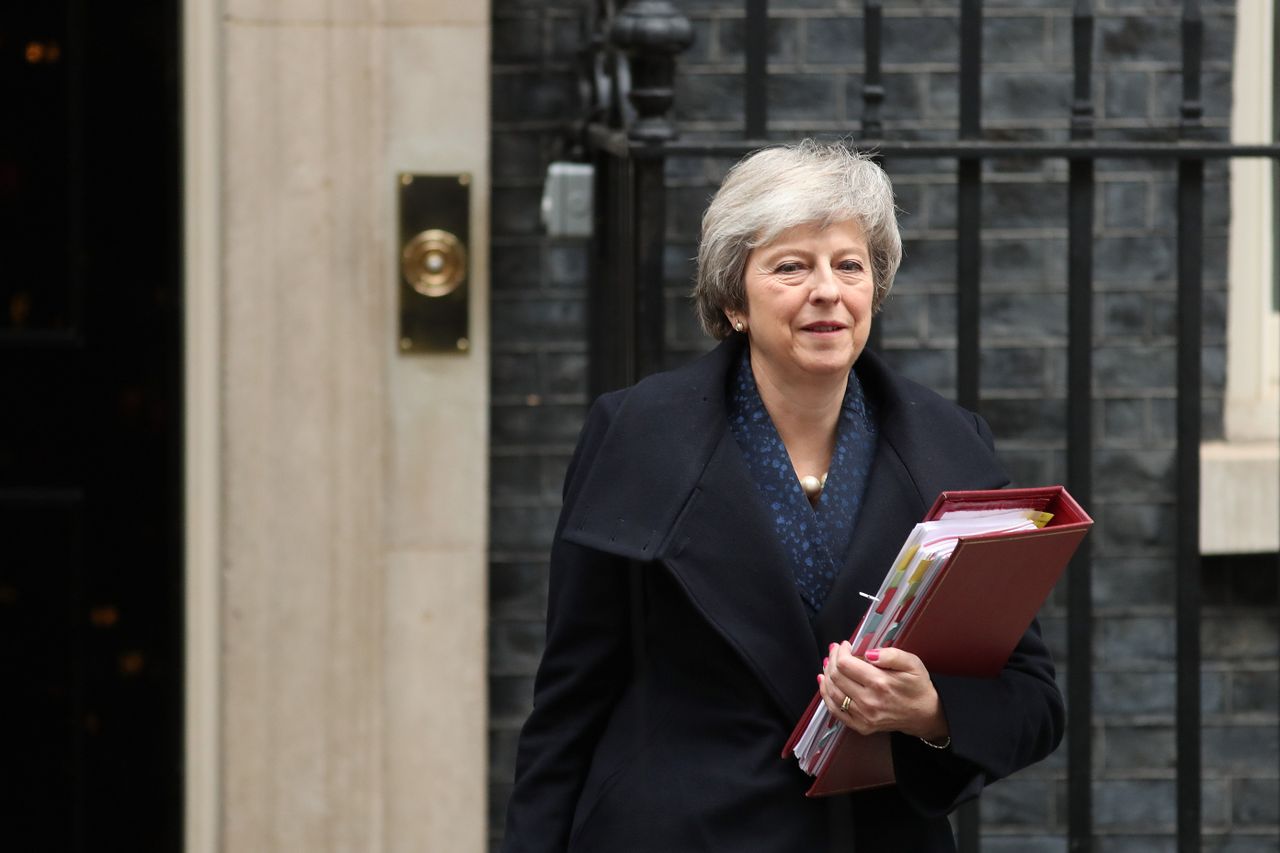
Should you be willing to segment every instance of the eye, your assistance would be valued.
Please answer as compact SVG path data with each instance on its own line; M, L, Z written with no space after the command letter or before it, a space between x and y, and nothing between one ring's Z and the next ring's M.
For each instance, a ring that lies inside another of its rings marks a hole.
M775 266L775 273L783 275L792 275L800 272L804 269L803 265L795 261L785 261Z
M843 259L838 265L838 269L844 272L859 273L864 270L864 265L859 259Z

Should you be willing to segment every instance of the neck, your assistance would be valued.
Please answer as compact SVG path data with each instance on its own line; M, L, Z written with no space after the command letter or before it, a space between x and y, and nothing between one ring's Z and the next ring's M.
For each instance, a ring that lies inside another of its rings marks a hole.
M757 365L753 359L752 370L760 397L789 454L798 476L812 475L820 477L828 469L834 449L837 423L848 381L848 373L817 377L806 377L806 381L796 382L790 377L774 377L765 365Z

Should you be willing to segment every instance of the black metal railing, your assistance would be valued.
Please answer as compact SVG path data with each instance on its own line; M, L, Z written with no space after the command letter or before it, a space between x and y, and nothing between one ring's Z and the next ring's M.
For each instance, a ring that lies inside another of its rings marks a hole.
M1086 506L1092 504L1093 424L1093 278L1095 170L1098 159L1168 160L1177 173L1176 646L1177 844L1181 852L1201 849L1199 451L1201 439L1201 310L1206 161L1239 157L1280 158L1280 144L1238 145L1204 139L1200 84L1204 28L1198 1L1184 0L1181 13L1182 91L1176 141L1096 141L1092 83L1095 14L1091 0L1075 0L1072 17L1073 77L1069 141L1001 141L984 138L981 109L983 7L980 0L961 0L959 17L959 134L953 141L902 141L885 138L880 109L885 99L881 65L881 2L866 0L861 11L864 25L862 115L845 133L886 159L953 158L957 164L957 399L964 407L978 408L979 386L983 162L1005 157L1066 160L1068 172L1067 480L1072 493ZM591 395L628 384L664 365L663 258L666 208L665 161L678 157L738 157L769 144L767 105L768 0L744 0L744 123L742 139L680 141L671 116L676 58L692 41L691 23L668 0L593 0L589 15L592 36L584 63L589 119L579 127L584 150L596 166L596 229L593 239L589 378ZM1068 838L1071 851L1092 850L1092 557L1087 547L1072 562L1066 583L1068 700ZM979 849L979 813L971 805L959 814L960 847L970 853Z

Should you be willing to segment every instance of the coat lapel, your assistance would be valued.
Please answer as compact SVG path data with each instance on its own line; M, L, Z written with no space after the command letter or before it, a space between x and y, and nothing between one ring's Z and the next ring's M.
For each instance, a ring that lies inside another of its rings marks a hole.
M805 709L813 693L813 679L821 659L790 569L790 561L777 538L773 524L733 436L726 428L673 535L662 560L705 618L737 650L771 694L787 721L794 721Z
M821 643L839 642L850 637L870 602L858 593L876 594L888 568L909 531L927 510L915 488L904 464L891 442L885 439L882 429L863 504L843 565L818 617L817 629Z

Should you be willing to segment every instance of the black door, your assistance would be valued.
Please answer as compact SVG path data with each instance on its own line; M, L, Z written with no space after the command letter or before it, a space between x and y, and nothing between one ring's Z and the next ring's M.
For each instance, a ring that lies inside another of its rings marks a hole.
M182 808L181 324L178 27L177 0L104 3L87 0L5 0L0 9L0 415L0 849L19 851L180 851Z

